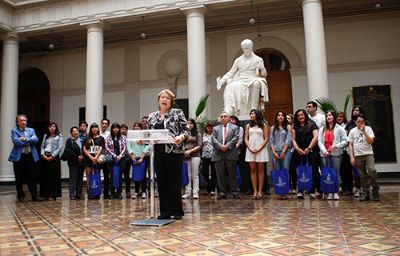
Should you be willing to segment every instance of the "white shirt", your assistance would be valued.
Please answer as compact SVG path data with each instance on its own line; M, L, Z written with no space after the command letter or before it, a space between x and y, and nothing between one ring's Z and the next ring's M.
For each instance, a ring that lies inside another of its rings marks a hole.
M349 142L352 142L353 144L354 156L370 155L373 154L373 149L372 144L369 144L366 139L362 132L356 127L349 132ZM365 126L365 130L369 137L375 138L373 130L369 126Z
M104 139L105 141L110 134L110 131L106 130L105 132L100 132L100 134Z
M319 130L322 126L326 125L325 124L325 116L322 114L318 113L313 117L310 115L309 114L310 119L314 121L316 124Z

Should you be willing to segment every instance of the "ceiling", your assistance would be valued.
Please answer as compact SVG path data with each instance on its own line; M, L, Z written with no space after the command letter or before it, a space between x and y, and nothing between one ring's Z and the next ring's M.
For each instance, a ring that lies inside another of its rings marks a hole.
M244 0L233 3L219 3L206 6L205 21L206 33L224 31L232 31L240 29L252 28L256 33L258 24L264 31L277 26L295 24L302 24L302 8L299 0L260 0L254 1ZM104 31L105 44L144 40L154 40L162 38L186 35L186 17L179 9L146 15L144 19L140 16L111 20L106 20L111 28ZM323 12L325 22L334 21L341 18L366 19L393 16L398 16L400 12L400 0L322 0ZM59 28L49 31L36 32L32 34L21 34L27 39L19 45L21 55L48 51L49 43L55 46L53 52L86 47L86 28L78 25L67 28ZM253 26L248 22L252 16L258 21ZM147 37L143 40L140 36L143 31Z

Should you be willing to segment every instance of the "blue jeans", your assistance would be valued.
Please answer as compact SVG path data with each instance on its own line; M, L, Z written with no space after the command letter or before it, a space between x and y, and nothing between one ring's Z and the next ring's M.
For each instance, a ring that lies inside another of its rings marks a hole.
M288 150L285 152L285 156L284 159L275 159L275 157L273 157L273 161L274 169L285 169L289 170L290 162L291 158L291 154L290 150ZM276 151L277 155L280 156L282 152L283 151Z
M322 166L326 166L332 168L333 168L336 170L338 179L337 187L337 191L339 191L339 189L341 181L340 172L340 168L342 157L342 155L337 156L333 156L331 155L327 157L321 157L322 162Z

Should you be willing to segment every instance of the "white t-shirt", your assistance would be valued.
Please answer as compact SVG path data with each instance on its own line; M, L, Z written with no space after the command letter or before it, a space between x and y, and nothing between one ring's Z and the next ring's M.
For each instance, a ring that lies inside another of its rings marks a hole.
M104 139L105 141L110 134L110 131L106 130L105 132L100 132L100 134Z
M369 144L366 139L362 132L356 127L350 130L348 138L349 138L349 142L353 142L354 156L358 156L367 155L373 154L373 149L372 144ZM369 126L365 126L365 130L369 137L375 138L373 130Z
M323 114L318 113L313 117L310 115L309 114L309 118L315 122L319 130L322 126L326 125L325 124L325 116Z

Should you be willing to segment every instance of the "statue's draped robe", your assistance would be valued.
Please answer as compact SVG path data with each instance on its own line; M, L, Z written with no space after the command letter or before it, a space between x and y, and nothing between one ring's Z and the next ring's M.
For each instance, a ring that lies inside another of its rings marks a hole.
M259 56L252 54L251 58L247 58L243 55L237 58L229 72L226 73L223 77L227 82L224 92L224 110L235 115L245 115L249 114L251 109L255 108L263 110L265 102L268 102L268 88L266 79L259 74L266 73L263 60ZM250 99L251 90L259 90L258 99ZM257 80L261 86L257 89L254 84Z

